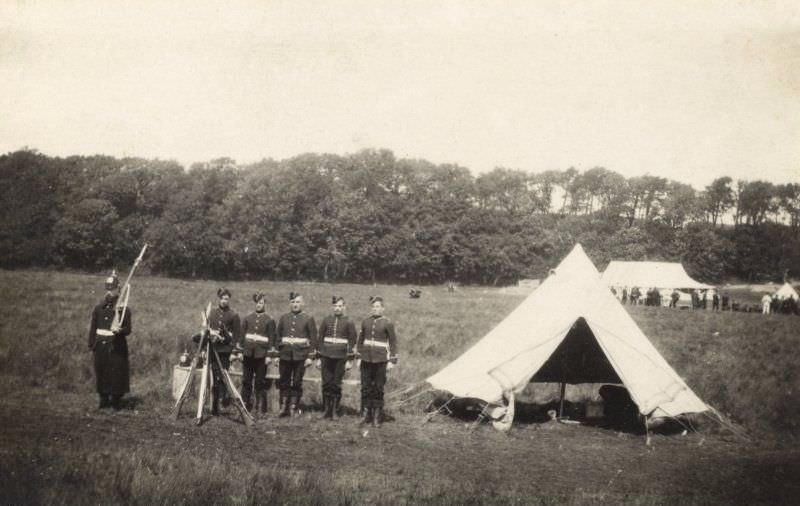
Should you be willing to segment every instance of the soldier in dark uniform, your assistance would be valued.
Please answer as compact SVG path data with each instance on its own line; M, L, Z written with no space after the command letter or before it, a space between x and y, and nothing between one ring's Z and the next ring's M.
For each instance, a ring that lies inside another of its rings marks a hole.
M303 311L304 302L302 296L298 293L291 292L289 297L290 303L290 312L281 316L277 325L277 335L275 347L278 351L279 361L279 376L278 384L280 392L281 417L296 415L298 406L303 392L302 382L306 367L312 364L316 342L317 329L313 317Z
M394 323L383 315L385 309L382 297L370 297L372 315L362 322L361 331L358 339L357 352L360 359L362 408L360 423L365 424L371 422L374 427L380 427L383 416L383 400L387 369L393 368L397 363L397 341Z
M241 330L240 319L237 313L229 307L231 292L226 288L221 288L217 290L218 300L218 307L212 309L208 317L209 329L204 329L202 334L194 336L195 341L199 341L201 335L207 333L213 347L219 356L222 367L227 371L230 367L230 358L234 345L241 342ZM212 415L219 415L220 398L224 407L228 406L230 402L227 389L223 384L222 373L216 360L212 357L207 357L211 366L213 379L212 394Z
M357 338L355 324L344 314L346 307L343 297L332 296L332 315L326 317L322 322L319 328L317 344L321 370L324 413L323 418L334 419L339 418L339 408L342 392L341 385L345 370L350 368L354 355Z
M256 411L260 411L262 414L267 412L267 393L269 385L266 375L268 367L266 361L271 345L276 335L276 323L265 311L264 293L257 293L252 296L255 303L255 311L244 318L242 325L242 333L244 337L243 348L243 372L242 397L248 412L253 406L251 400L253 389L253 383L255 379L255 401Z
M119 297L119 281L114 271L111 276L105 280L105 288L106 292L103 301L95 307L92 313L88 343L89 349L93 352L97 391L99 395L99 408L112 408L118 411L121 407L121 400L124 395L129 392L129 367L128 350L126 337L131 333L132 325L131 308L125 308L123 316L123 308L115 308Z

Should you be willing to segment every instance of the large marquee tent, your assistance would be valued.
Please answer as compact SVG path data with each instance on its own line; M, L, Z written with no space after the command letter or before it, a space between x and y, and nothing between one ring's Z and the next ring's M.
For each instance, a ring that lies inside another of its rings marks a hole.
M576 245L572 251L545 281L499 324L466 352L427 380L433 388L445 391L456 397L482 400L508 422L505 427L510 426L509 416L513 419L513 398L531 382L590 383L611 383L624 384L642 415L649 418L670 417L711 409L701 401L664 359L601 280L600 275L580 245Z
M780 300L784 300L790 298L794 299L796 302L800 297L797 292L790 283L785 283L782 287L776 291L775 296Z
M602 280L607 287L626 287L682 289L710 289L714 286L699 282L691 278L680 263L641 261L611 261L603 273Z

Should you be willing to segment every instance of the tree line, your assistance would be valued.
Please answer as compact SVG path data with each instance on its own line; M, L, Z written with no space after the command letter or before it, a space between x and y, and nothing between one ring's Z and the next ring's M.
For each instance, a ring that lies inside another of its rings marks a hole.
M736 181L722 176L700 191L683 183L652 175L628 178L606 168L550 170L537 173L501 167L475 177L466 167L397 157L390 151L369 149L345 156L309 153L278 161L269 158L246 166L226 157L184 167L173 161L102 156L51 157L25 148L0 157L0 265L7 268L45 266L91 270L128 265L144 242L151 243L147 264L153 273L190 277L429 283L449 281L493 285L540 277L579 241L601 269L610 259L681 261L696 278L711 283L733 278L751 281L775 280L800 273L800 184L777 185L763 181Z

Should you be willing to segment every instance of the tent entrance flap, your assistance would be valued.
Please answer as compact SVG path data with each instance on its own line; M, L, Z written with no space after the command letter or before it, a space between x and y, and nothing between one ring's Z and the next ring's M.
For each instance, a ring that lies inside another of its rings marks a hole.
M539 370L531 377L531 382L547 382L577 384L584 383L623 383L598 343L585 319L581 317L577 319L560 344Z

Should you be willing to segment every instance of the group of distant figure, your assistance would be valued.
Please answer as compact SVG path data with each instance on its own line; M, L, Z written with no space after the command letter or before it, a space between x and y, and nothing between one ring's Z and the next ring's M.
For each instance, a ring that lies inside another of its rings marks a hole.
M800 305L797 300L791 297L779 298L777 294L763 296L760 304L752 304L742 303L731 298L727 292L719 293L716 289L700 290L693 290L687 294L691 297L691 304L687 301L681 304L681 295L686 293L676 289L659 289L655 287L645 290L639 287L633 287L611 288L612 293L624 304L687 309L696 309L709 310L709 302L713 311L761 312L763 314L800 314Z
M798 301L792 297L779 298L777 294L770 295L766 293L761 300L761 310L762 314L800 314L800 305L798 305Z

